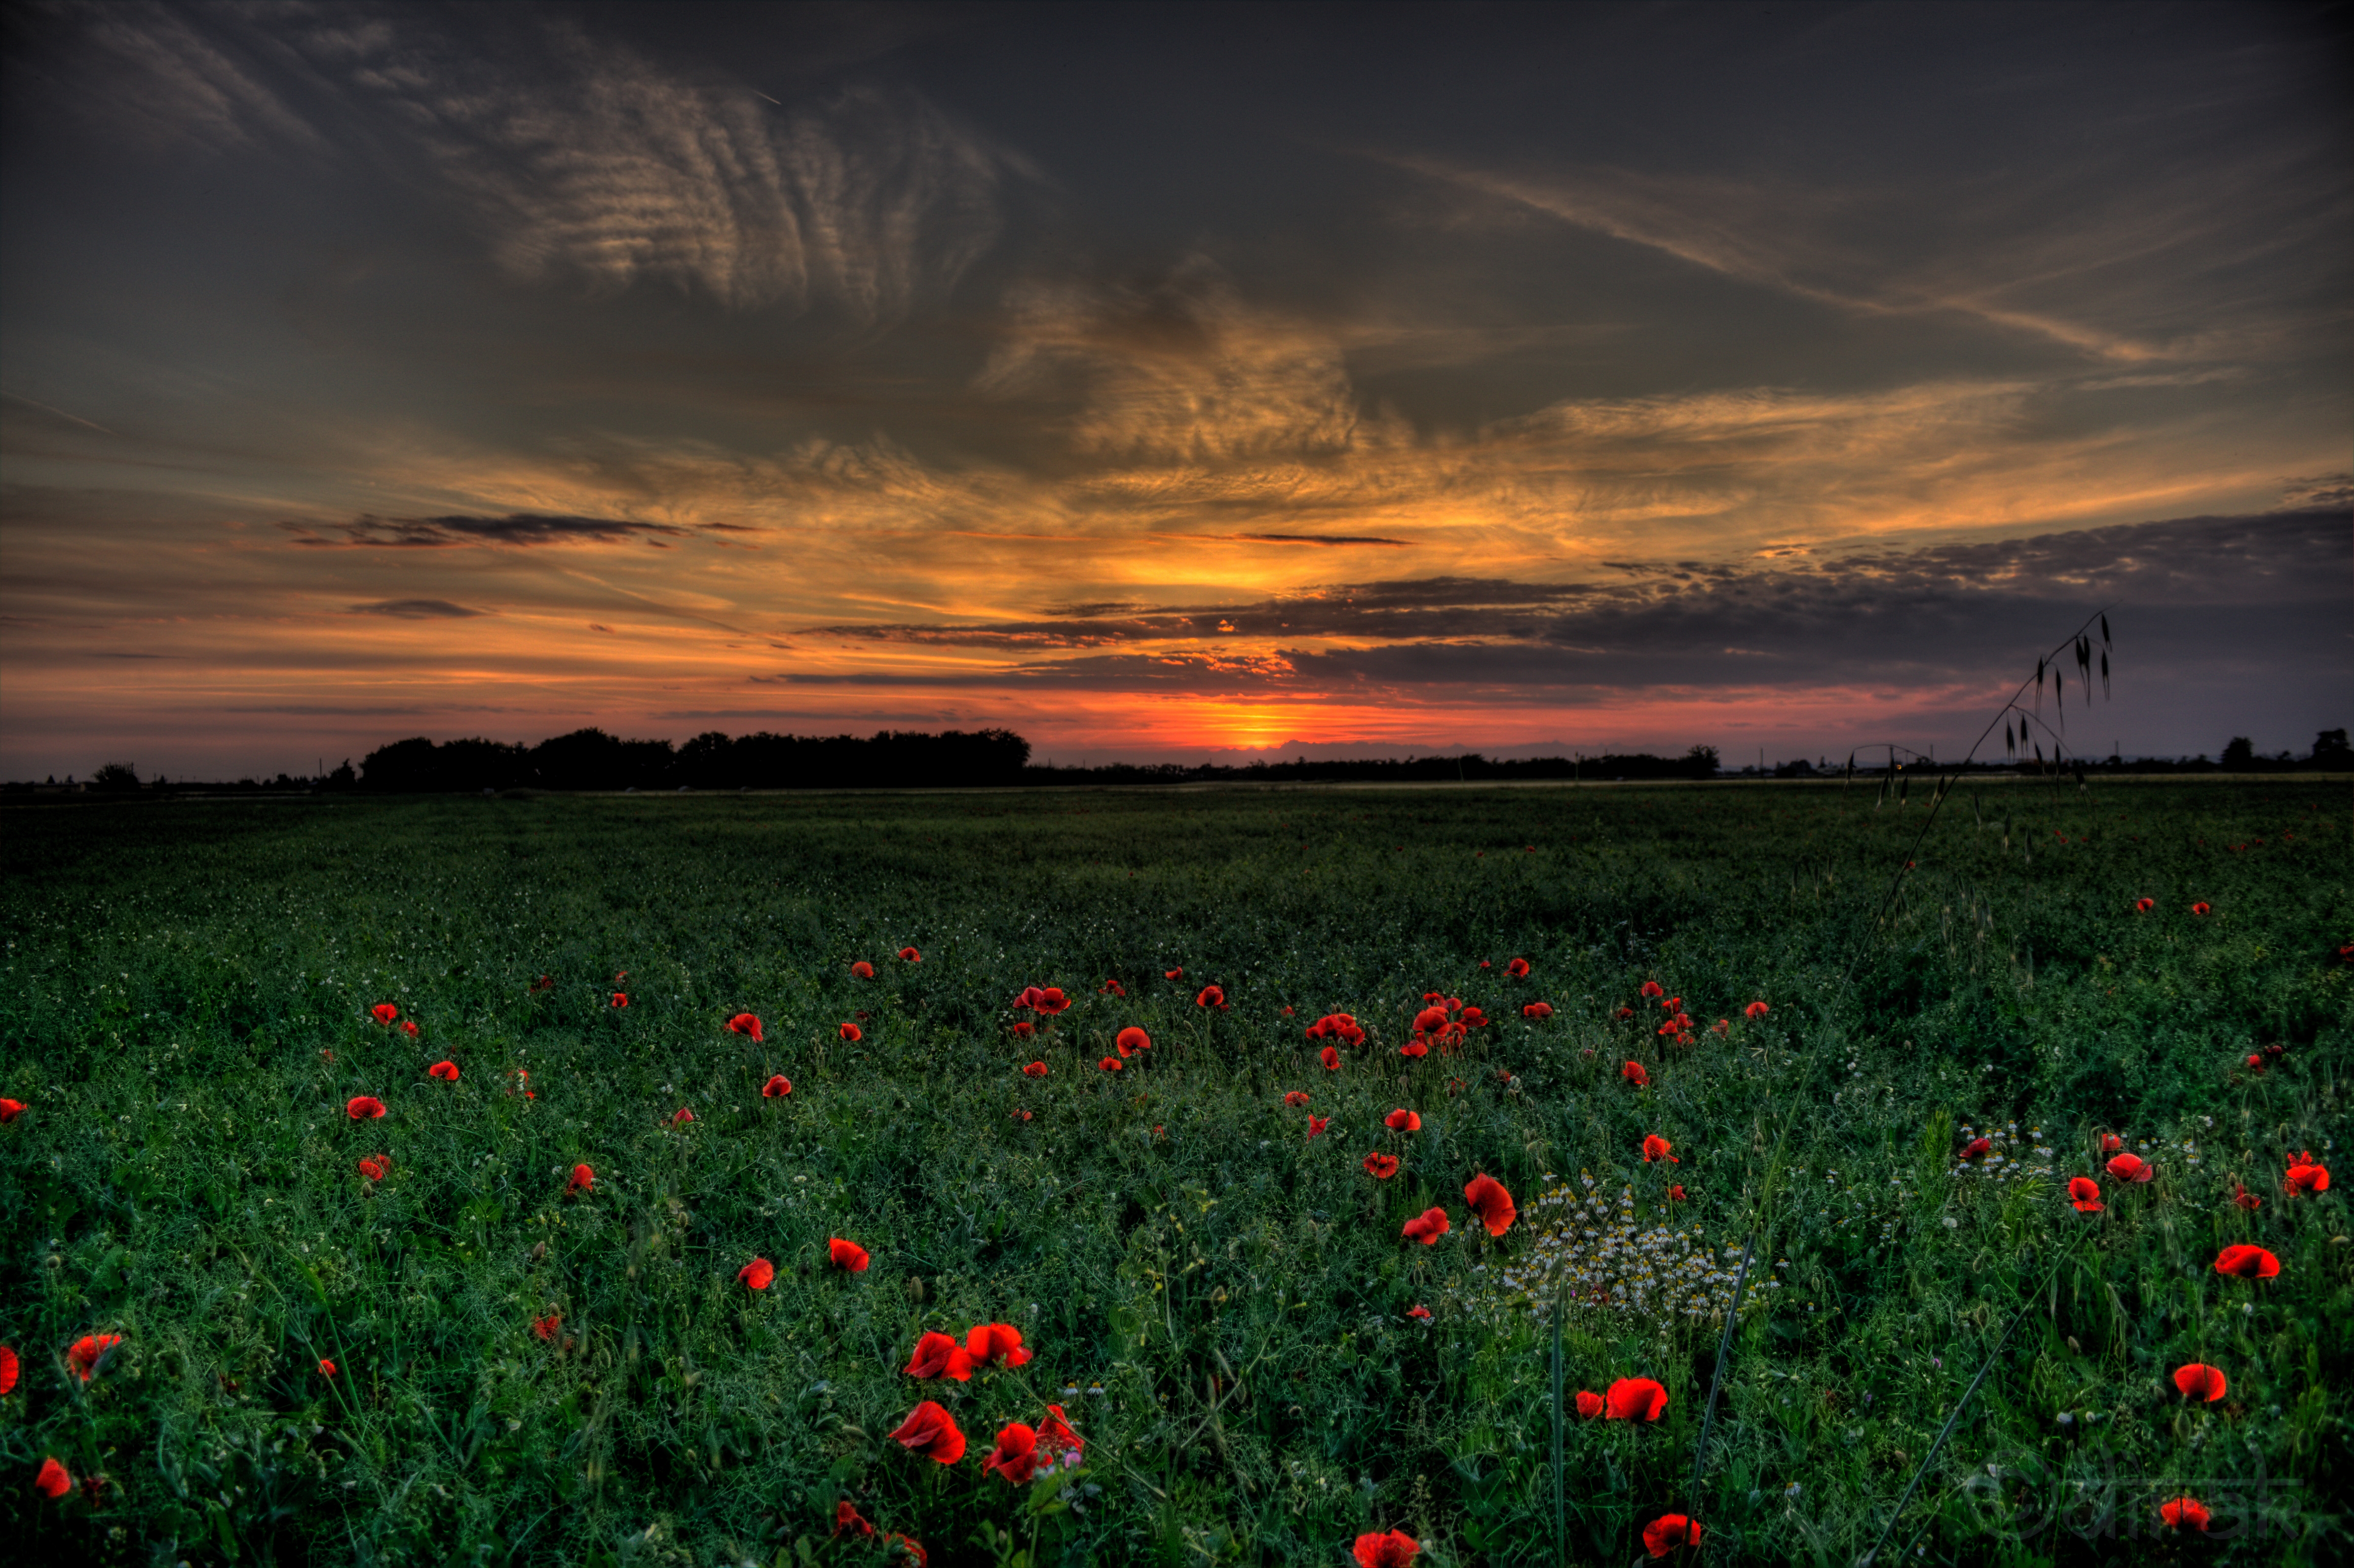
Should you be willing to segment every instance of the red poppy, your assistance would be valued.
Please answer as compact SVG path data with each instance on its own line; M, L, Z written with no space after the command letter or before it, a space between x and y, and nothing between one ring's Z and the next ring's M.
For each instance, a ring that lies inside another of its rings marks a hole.
M1475 1028L1484 1026L1487 1022L1482 1010L1476 1006L1466 1006L1461 1009L1461 1023L1468 1028Z
M370 1181L382 1181L388 1172L388 1160L384 1157L364 1157L357 1163L358 1173Z
M68 1360L84 1383L90 1382L100 1359L122 1341L122 1336L116 1334L86 1335L73 1344L68 1351Z
M552 990L554 986L552 976L543 974L528 987L530 992L538 993Z
M2248 1192L2242 1183L2235 1179L2233 1202L2235 1205L2252 1213L2262 1206L2262 1199Z
M2218 1274L2245 1278L2271 1278L2280 1274L2280 1263L2276 1256L2262 1247L2242 1244L2223 1247L2213 1266Z
M1620 1075L1629 1083L1638 1087L1648 1086L1649 1083L1648 1073L1639 1062L1628 1060L1622 1067Z
M37 1489L53 1499L61 1498L71 1489L72 1481L68 1470L53 1457L47 1457L39 1467L34 1484Z
M2326 1168L2313 1160L2310 1152L2300 1155L2299 1160L2291 1164L2286 1172L2285 1191L2312 1194L2327 1192L2329 1185L2329 1173Z
M428 1070L429 1075L441 1081L455 1082L460 1078L460 1070L453 1062L446 1060L432 1065Z
M734 1016L728 1020L726 1026L729 1031L750 1037L757 1043L764 1040L762 1021L757 1016L747 1012Z
M693 1122L696 1119L690 1108L682 1106L670 1118L670 1124L673 1127Z
M863 1033L854 1022L845 1022L838 1025L838 1035L843 1042L855 1043L863 1040Z
M2263 1056L2257 1054L2251 1054L2244 1058L2244 1065L2261 1075L2266 1069L2266 1064Z
M1541 1021L1552 1017L1554 1010L1550 1003L1543 1001L1535 1001L1524 1005L1522 1011L1525 1020Z
M1001 1358L1007 1367L1019 1367L1033 1359L1033 1352L1023 1346L1021 1330L1010 1324L994 1323L975 1326L968 1332L967 1347L975 1366L985 1366Z
M347 1102L347 1115L353 1120L381 1118L387 1114L386 1107L381 1100L372 1096L355 1097Z
M1606 1398L1606 1414L1608 1419L1655 1421L1667 1406L1668 1396L1662 1385L1654 1380L1647 1378L1618 1379L1611 1384Z
M1025 1039L1032 1038L1035 1033L1033 1023L1028 1021L1016 1021L1012 1026L1012 1033L1018 1039Z
M1431 1007L1421 1010L1413 1022L1414 1030L1420 1033L1435 1032L1445 1026L1448 1021L1448 1014L1445 1007Z
M387 1002L374 1005L370 1010L372 1018L380 1025L390 1025L399 1017L399 1009L395 1005Z
M1320 1051L1320 1059L1323 1066L1328 1070L1338 1070L1341 1064L1341 1059L1337 1048L1327 1044Z
M968 1443L949 1412L936 1402L920 1401L900 1426L887 1436L916 1454L925 1455L942 1464L954 1464L963 1457Z
M854 962L851 966L851 971L854 978L864 980L874 978L875 972L872 963L862 959Z
M2100 1190L2096 1181L2087 1177L2073 1177L2069 1180L2068 1192L2074 1208L2083 1213L2099 1213L2104 1211L2105 1205L2100 1199Z
M869 1266L869 1254L862 1247L843 1238L831 1238L829 1242L830 1259L834 1265L851 1272L864 1272Z
M1363 1161L1363 1169L1378 1180L1386 1180L1394 1175L1399 1167L1399 1161L1395 1156L1376 1152L1368 1154Z
M1416 1059L1426 1057L1428 1054L1428 1045L1417 1037L1400 1047L1400 1054Z
M0 1124L11 1123L28 1107L25 1103L10 1098L0 1097Z
M760 1257L757 1257L738 1271L738 1279L753 1290L764 1290L769 1287L776 1274L775 1266L770 1261Z
M1684 1515L1670 1513L1662 1516L1645 1526L1642 1535L1649 1555L1655 1559L1666 1557L1684 1545L1700 1546L1702 1540L1702 1530L1699 1523Z
M1393 1130L1420 1131L1421 1124L1418 1114L1409 1109L1400 1107L1388 1114L1384 1118L1384 1125Z
M906 1375L925 1379L945 1376L960 1382L970 1382L974 1360L952 1336L940 1331L928 1331L920 1335L904 1372Z
M1125 1056L1140 1050L1151 1049L1151 1043L1148 1033L1140 1027L1131 1025L1121 1030L1115 1038L1115 1044L1120 1054Z
M611 993L610 1006L615 1009L624 1009L630 1005L630 999L627 993L618 991Z
M1041 1060L1025 1065L1021 1070L1024 1075L1035 1078L1043 1078L1048 1075L1047 1065Z
M1752 1020L1766 1016L1770 1011L1769 1005L1762 1001L1755 1001L1745 1006L1744 1010L1744 1017Z
M561 1328L561 1314L551 1313L534 1319L532 1322L532 1331L540 1340L553 1342Z
M1036 1431L1026 1424L1014 1422L1002 1428L997 1437L996 1446L985 1459L982 1467L984 1474L994 1471L1011 1485L1025 1485L1034 1478L1040 1465Z
M593 1191L594 1174L592 1168L585 1163L578 1163L573 1167L565 1189L566 1193Z
M1310 1097L1304 1091L1294 1090L1286 1093L1283 1098L1284 1105L1292 1107L1299 1107L1307 1106L1310 1102Z
M921 955L915 947L906 947L898 951L898 958L904 961L910 962L921 962Z
M1643 1140L1641 1147L1643 1157L1647 1163L1664 1159L1680 1164L1681 1160L1670 1153L1671 1144L1666 1139L1657 1135L1647 1135Z
M18 1357L11 1347L0 1345L0 1395L4 1395L12 1391L17 1382L20 1369Z
M1037 1439L1039 1447L1051 1456L1064 1453L1083 1454L1085 1443L1068 1424L1064 1408L1058 1404L1048 1404L1038 1427Z
M1182 967L1164 971L1164 979L1172 980L1181 980L1183 976L1184 972Z
M1057 1015L1067 1009L1071 1002L1061 989L1053 987L1037 989L1034 999L1030 1005L1038 1012L1048 1015Z
M1408 1309L1406 1316L1419 1321L1428 1321L1432 1315L1426 1307L1417 1304Z
M2099 1145L2101 1153L2109 1154L2120 1151L2124 1146L2122 1138L2112 1132L2105 1132L2100 1135Z
M2137 1184L2145 1184L2153 1180L2156 1168L2133 1153L2127 1152L2116 1155L2106 1162L2105 1170L2118 1180Z
M1117 1056L1106 1056L1099 1061L1099 1070L1106 1072L1115 1072L1122 1070L1123 1063Z
M1115 979L1109 979L1099 990L1100 993L1108 994L1124 999L1127 994L1121 983Z
M417 1038L420 1033L419 1026L413 1022L404 1022L400 1026L405 1034L411 1038Z
M861 1516L853 1503L846 1498L838 1502L832 1536L839 1536L847 1532L858 1538L869 1538L875 1535L875 1527Z
M2137 913L2147 913L2155 909L2155 900L2148 897L2143 897L2137 900L2134 906Z
M2195 916L2203 916L2211 913L2211 906L2204 901L2193 903L2190 906L2190 912Z
M792 1091L792 1083L781 1074L771 1076L763 1086L761 1091L764 1097L777 1098L790 1096Z
M1581 1418L1591 1419L1602 1416L1606 1404L1601 1394L1581 1389L1575 1395L1575 1405Z
M1502 1235L1517 1219L1517 1207L1512 1196L1500 1181L1484 1173L1475 1175L1464 1189L1465 1199L1492 1236Z
M1526 977L1531 971L1531 966L1527 959L1515 957L1507 963L1505 972L1508 978L1516 979Z
M1663 1011L1672 1013L1681 1011L1682 1001L1681 997L1670 997L1662 1001L1661 1004Z
M1992 1147L1990 1139L1985 1137L1977 1137L1968 1141L1960 1151L1958 1158L1965 1160L1981 1160L1991 1151Z
M1646 980L1640 988L1639 995L1645 1000L1661 997L1665 994L1663 986L1654 980Z
M1405 1568L1419 1552L1418 1542L1399 1531L1394 1530L1384 1533L1368 1533L1358 1536L1353 1542L1352 1552L1359 1568Z
M1635 1016L1635 1010L1630 1006L1622 1005L1616 1011L1615 1017L1621 1020L1630 1019ZM1525 1008L1523 1016L1527 1015Z
M1402 1234L1406 1237L1421 1241L1426 1246L1435 1245L1437 1240L1451 1229L1449 1219L1443 1207L1434 1206L1405 1224Z
M1219 986L1210 985L1205 987L1197 994L1196 1002L1197 1007L1224 1009L1226 1005L1225 993Z
M2219 1402L2225 1397L2228 1386L2225 1375L2221 1369L2202 1363L2193 1362L2178 1367L2172 1375L2175 1385L2185 1398L2201 1398L2208 1403Z
M1311 1115L1309 1120L1309 1128L1308 1136L1312 1138L1322 1134L1329 1124L1330 1117L1318 1117Z
M2178 1530L2186 1523L2201 1531L2209 1529L2211 1514L2206 1507L2192 1498L2183 1496L2161 1504L2159 1510L2162 1520L2168 1526Z
M1670 1201L1677 1202L1684 1201L1688 1197L1681 1183L1672 1185L1670 1189L1668 1195Z

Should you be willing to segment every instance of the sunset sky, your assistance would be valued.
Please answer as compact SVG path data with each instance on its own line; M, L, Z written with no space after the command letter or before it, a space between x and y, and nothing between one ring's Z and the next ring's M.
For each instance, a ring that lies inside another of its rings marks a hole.
M0 381L0 777L82 774L114 758L178 777L307 771L409 735L532 740L589 724L629 736L1011 726L1058 761L1720 747L1729 765L1893 742L1960 751L2039 653L2110 606L2116 698L2070 715L2070 746L2100 755L2296 749L2354 713L2354 131L2346 5L902 6L285 4L18 5L6 12Z

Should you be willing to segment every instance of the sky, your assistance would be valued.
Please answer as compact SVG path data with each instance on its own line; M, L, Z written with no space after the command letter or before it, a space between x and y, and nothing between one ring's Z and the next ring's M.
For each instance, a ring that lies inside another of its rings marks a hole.
M2113 633L2111 695L2044 712L2076 753L2298 752L2354 713L2354 119L2347 5L1301 6L103 4L0 10L0 778L84 775L109 759L181 778L304 773L410 735L531 741L590 724L627 736L1011 726L1057 762L1719 748L1729 765L1896 745L1959 755L2043 654L2105 609Z

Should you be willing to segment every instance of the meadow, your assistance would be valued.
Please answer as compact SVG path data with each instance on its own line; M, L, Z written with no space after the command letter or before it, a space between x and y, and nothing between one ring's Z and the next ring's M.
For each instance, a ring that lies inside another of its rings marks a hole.
M0 1336L21 1369L0 1408L0 1524L24 1559L107 1563L643 1563L1219 1564L1411 1560L1419 1564L1649 1562L1645 1527L1681 1514L1702 1530L1662 1561L1851 1564L1888 1531L1882 1563L2345 1562L2354 1266L2343 1188L2288 1190L2286 1171L2337 1162L2354 988L2347 781L2301 779L1966 785L1922 834L1927 791L1899 804L1864 784L312 800L9 808L0 848ZM1465 1192L1484 1174L1518 1209L1495 1234ZM2275 1276L2218 1273L2228 1246L2262 1247ZM928 1331L992 1354L960 1367Z

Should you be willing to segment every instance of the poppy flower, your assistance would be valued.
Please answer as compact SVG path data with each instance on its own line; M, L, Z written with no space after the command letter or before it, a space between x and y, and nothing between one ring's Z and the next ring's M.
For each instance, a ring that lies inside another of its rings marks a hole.
M2266 1069L2266 1064L2263 1056L2257 1054L2251 1054L2244 1058L2244 1065L2261 1075Z
M1037 1429L1037 1441L1040 1448L1051 1456L1061 1453L1084 1454L1085 1442L1068 1424L1064 1408L1058 1404L1048 1404Z
M829 1250L831 1261L836 1266L851 1272L864 1272L869 1266L869 1254L862 1247L843 1238L830 1238Z
M1224 1008L1226 1004L1223 990L1214 984L1205 987L1196 995L1196 1006L1205 1008Z
M973 1364L971 1356L948 1333L928 1330L920 1336L903 1372L907 1375L925 1379L946 1376L960 1382L970 1382Z
M1961 1150L1957 1158L1966 1160L1981 1160L1992 1150L1990 1139L1984 1137L1977 1137L1969 1140Z
M1151 1043L1148 1033L1140 1027L1132 1025L1121 1030L1115 1038L1115 1046L1123 1057L1136 1051L1151 1049Z
M1321 1136L1329 1124L1330 1117L1318 1117L1311 1115L1309 1120L1309 1137Z
M906 947L899 950L897 957L902 960L908 962L921 962L921 955L915 947Z
M412 1039L418 1037L420 1033L419 1026L413 1022L404 1022L400 1026L404 1033Z
M2175 1385L2185 1398L2201 1398L2208 1403L2214 1403L2225 1398L2228 1385L2225 1375L2221 1369L2202 1363L2193 1362L2178 1367L2172 1375Z
M2271 1278L2280 1274L2280 1264L2276 1256L2262 1247L2242 1244L2223 1247L2213 1266L2218 1274L2245 1278Z
M1641 1148L1644 1160L1647 1163L1665 1159L1671 1162L1681 1163L1679 1159L1670 1153L1671 1144L1666 1139L1657 1135L1648 1135L1643 1140Z
M1648 1073L1639 1062L1629 1060L1623 1065L1620 1075L1629 1083L1638 1087L1648 1086L1649 1083Z
M1524 1005L1522 1011L1525 1020L1541 1021L1551 1017L1553 1013L1554 1010L1550 1003L1543 1001L1535 1001Z
M1512 1196L1502 1183L1490 1175L1476 1174L1464 1189L1465 1199L1492 1236L1501 1236L1517 1219L1517 1208Z
M1426 1246L1435 1245L1437 1239L1452 1228L1444 1207L1434 1206L1404 1224L1402 1234L1406 1237L1421 1241Z
M1416 1539L1394 1529L1386 1533L1368 1533L1358 1536L1353 1542L1352 1554L1360 1568L1405 1568L1418 1552L1419 1545Z
M1310 1102L1310 1096L1304 1091L1294 1090L1286 1093L1283 1098L1284 1105L1292 1107L1299 1107L1307 1106Z
M863 1040L863 1033L854 1022L845 1022L838 1025L838 1035L843 1042L855 1043Z
M1012 1026L1012 1033L1017 1040L1032 1038L1035 1033L1034 1025L1028 1020L1015 1022Z
M1611 1384L1606 1398L1606 1414L1608 1419L1655 1421L1667 1406L1669 1396L1661 1384L1649 1378L1618 1379Z
M2111 1154L2123 1150L2124 1143L2122 1138L2114 1133L2105 1132L2100 1135L2099 1145L2101 1153Z
M1527 959L1515 957L1507 963L1505 972L1508 978L1518 979L1526 977L1531 971L1531 966Z
M364 1157L357 1163L358 1173L370 1181L382 1181L388 1171L388 1160L382 1157Z
M47 1457L37 1471L34 1484L37 1489L53 1499L61 1498L71 1489L72 1483L70 1476L63 1465L53 1457Z
M1581 1389L1575 1395L1575 1405L1581 1418L1591 1419L1602 1416L1606 1404L1601 1394Z
M1675 1202L1685 1201L1687 1195L1682 1185L1679 1183L1673 1185L1670 1188L1668 1195L1670 1201Z
M2105 1170L2118 1180L2137 1184L2146 1184L2154 1178L2156 1168L2133 1153L2126 1152L2116 1155L2106 1162Z
M528 989L532 993L541 993L553 989L555 983L551 976L544 974L533 982Z
M1337 1048L1327 1044L1320 1051L1320 1059L1323 1066L1328 1070L1338 1070L1341 1064L1341 1059Z
M1401 1107L1394 1110L1384 1118L1384 1125L1393 1130L1420 1131L1421 1124L1418 1114L1409 1109Z
M533 1319L532 1330L536 1338L544 1341L554 1341L560 1329L561 1314L551 1313Z
M1106 1072L1115 1072L1122 1070L1124 1064L1117 1056L1106 1056L1099 1061L1099 1070Z
M1363 1161L1363 1169L1378 1180L1386 1180L1394 1175L1399 1167L1399 1161L1395 1156L1376 1152L1368 1154Z
M1420 1059L1428 1055L1428 1045L1417 1037L1400 1047L1400 1054L1412 1058Z
M1670 1513L1661 1516L1644 1527L1642 1537L1649 1555L1655 1559L1666 1557L1686 1544L1697 1547L1702 1542L1701 1524L1685 1515Z
M630 1004L630 999L627 993L617 991L610 994L610 1006L615 1009L626 1009Z
M2068 1192L2074 1208L2082 1213L2099 1213L2104 1211L2105 1205L2100 1200L2100 1190L2096 1181L2087 1177L2073 1177L2069 1180Z
M380 1025L390 1025L399 1017L399 1009L395 1005L387 1002L374 1005L370 1010L372 1018Z
M974 1365L981 1368L1001 1358L1007 1367L1019 1367L1033 1359L1034 1352L1023 1346L1021 1330L1008 1323L976 1325L968 1333L966 1347Z
M937 1403L928 1400L918 1403L901 1425L887 1436L913 1452L928 1457L942 1464L954 1464L963 1457L968 1443L949 1412Z
M592 1192L594 1183L594 1173L592 1168L585 1163L578 1163L572 1168L565 1190L567 1194L578 1192Z
M2134 906L2136 912L2145 914L2152 911L2155 907L2155 900L2148 897L2143 897L2137 900Z
M1616 1011L1615 1017L1620 1020L1629 1019L1635 1017L1635 1010L1630 1006L1622 1005ZM1528 1015L1526 1008L1524 1010L1524 1016Z
M355 1097L347 1102L347 1115L353 1120L381 1118L387 1113L382 1100L371 1096Z
M776 1274L775 1266L770 1261L760 1257L757 1257L738 1271L738 1280L753 1290L764 1290L769 1287Z
M1002 1428L998 1435L995 1446L983 1462L983 1474L994 1471L1011 1485L1026 1485L1038 1470L1037 1435L1034 1429L1023 1423L1013 1422Z
M2329 1185L2329 1174L2325 1166L2314 1162L2308 1151L2288 1168L2285 1184L2285 1191L2311 1194L2326 1192Z
M2262 1200L2254 1194L2247 1192L2243 1184L2235 1179L2233 1202L2235 1205L2246 1211L2253 1212L2261 1207Z
M2211 906L2204 901L2193 903L2190 906L2190 912L2196 916L2203 916L2211 913Z
M671 1126L674 1127L693 1122L696 1119L690 1108L682 1107L669 1118Z
M1770 1011L1769 1005L1762 1001L1755 1001L1745 1006L1744 1010L1744 1017L1753 1020L1766 1016Z
M2211 1516L2210 1510L2196 1499L2184 1496L2161 1504L2159 1510L2162 1520L2170 1528L2178 1530L2186 1523L2201 1531L2208 1530Z
M0 1098L0 1124L13 1122L27 1107L25 1103L10 1098Z
M322 1375L330 1378L335 1377L337 1371L336 1363L331 1359L322 1358L317 1361L317 1369Z
M444 1060L432 1065L428 1070L429 1075L442 1081L454 1082L460 1078L460 1070L453 1062Z
M68 1351L68 1360L84 1383L90 1382L100 1359L122 1341L122 1336L114 1334L102 1335L86 1335L73 1344Z
M851 971L854 978L863 980L874 978L875 972L872 963L862 959L854 962L851 966Z
M729 1018L726 1026L729 1031L748 1036L756 1042L762 1042L764 1038L762 1021L757 1016L747 1012Z
M4 1395L13 1390L17 1381L20 1369L18 1357L12 1348L0 1344L0 1395Z
M1417 1304L1408 1309L1406 1316L1418 1321L1428 1321L1432 1315L1426 1307Z
M764 1097L777 1098L790 1096L792 1091L792 1086L790 1080L781 1074L771 1076L763 1086L761 1091Z
M1058 1015L1068 1008L1071 1002L1060 988L1048 987L1038 989L1034 999L1031 1004L1035 1012L1047 1015Z
M1645 1000L1661 997L1665 994L1663 987L1655 980L1646 980L1640 989L1639 995Z
M1127 994L1121 983L1115 979L1108 979L1099 990L1101 994L1108 994L1124 999Z
M1670 997L1661 1001L1662 1010L1672 1013L1681 1011L1682 999L1679 997Z
M1460 1022L1467 1028L1483 1027L1487 1022L1482 1010L1476 1006L1467 1006L1461 1009Z
M851 1500L844 1499L838 1501L835 1516L835 1525L831 1536L840 1536L848 1532L856 1538L870 1538L875 1533L874 1526L861 1516Z
M1419 1033L1437 1032L1448 1022L1448 1012L1442 1007L1429 1007L1421 1011L1414 1020L1413 1028Z
M1164 971L1164 979L1173 980L1183 979L1184 970L1180 967Z
M1021 1070L1024 1075L1035 1078L1043 1078L1048 1075L1047 1065L1041 1059L1025 1065Z

